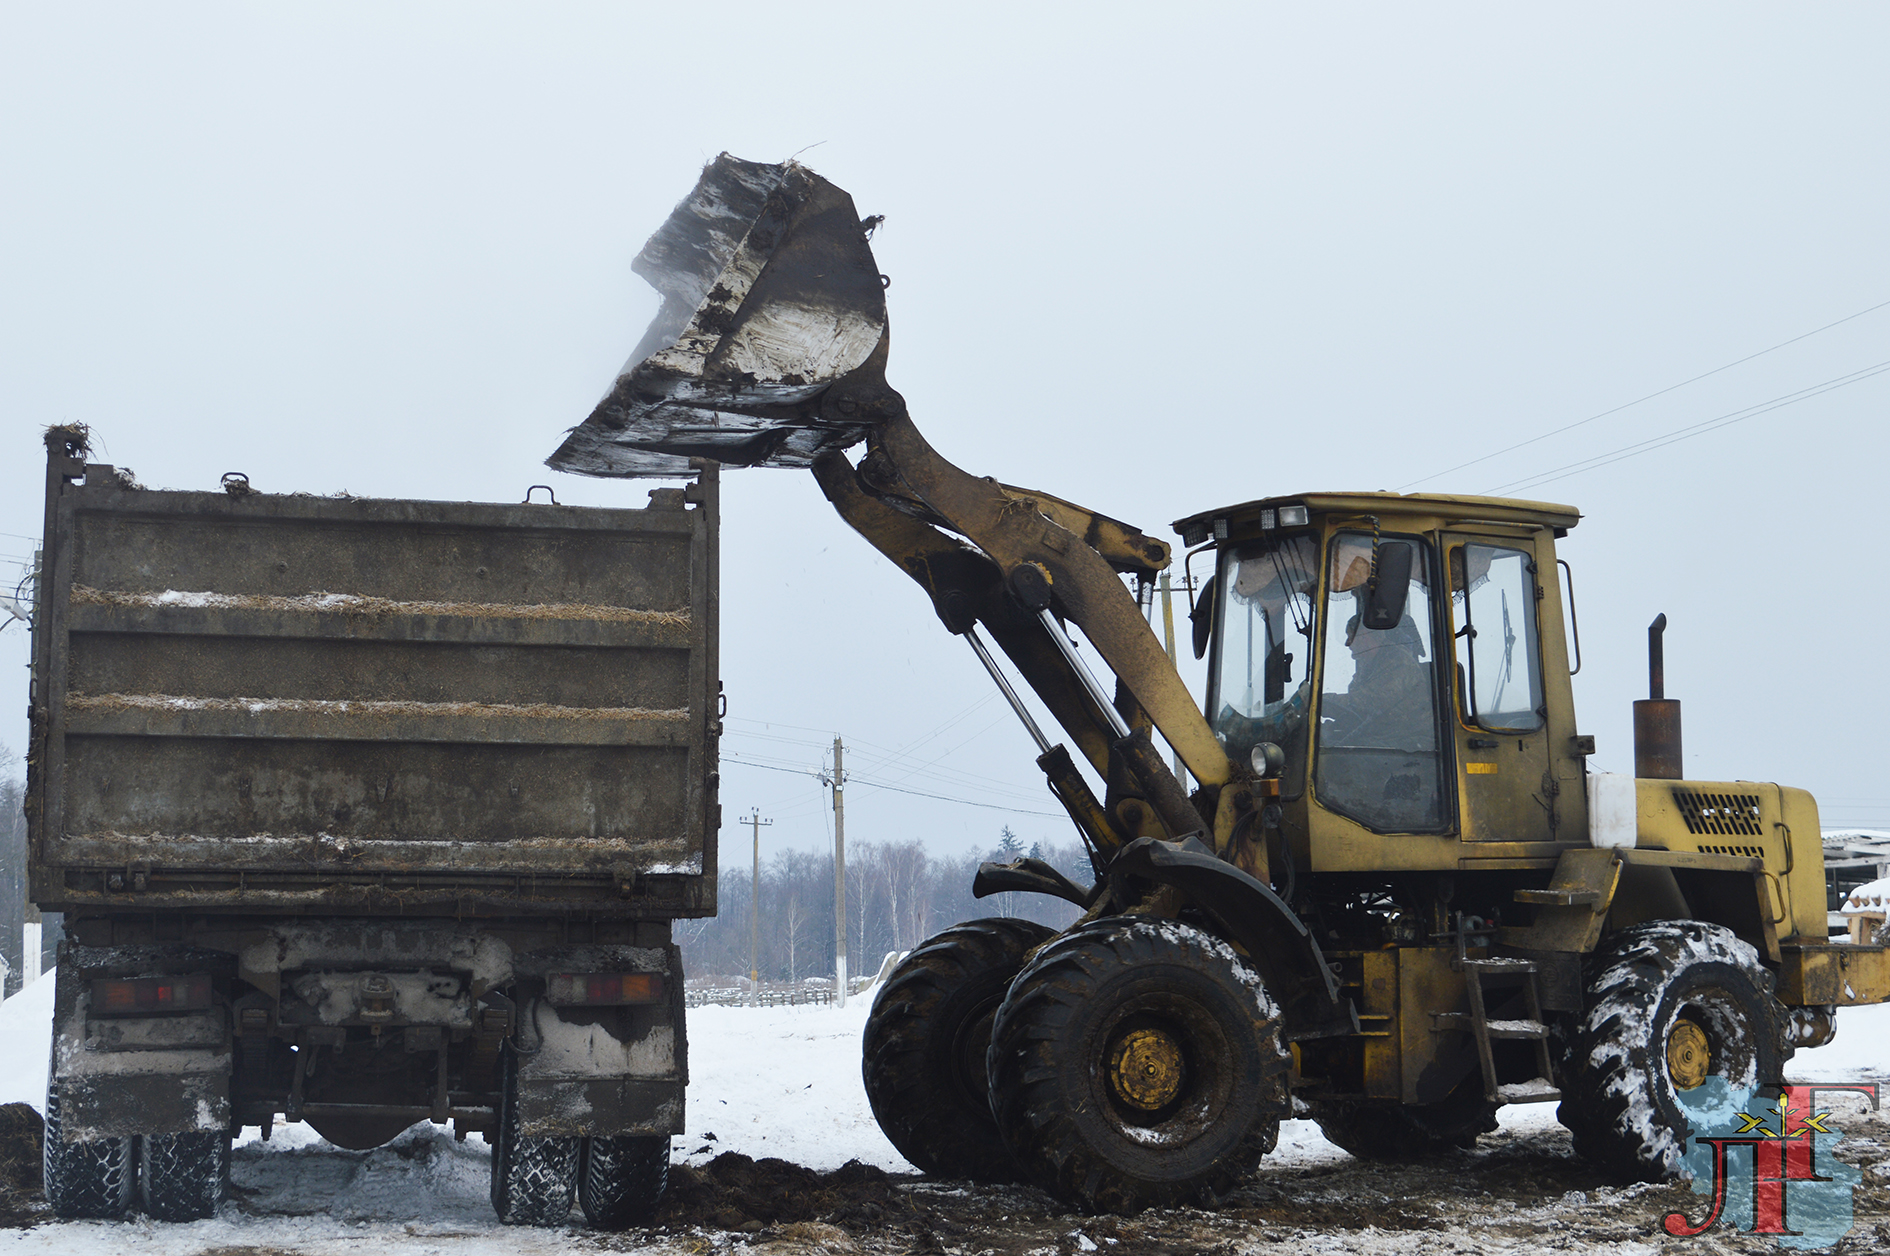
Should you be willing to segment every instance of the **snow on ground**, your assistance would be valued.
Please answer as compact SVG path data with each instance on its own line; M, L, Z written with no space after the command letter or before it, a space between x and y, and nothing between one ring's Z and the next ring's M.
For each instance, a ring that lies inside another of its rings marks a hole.
M300 1125L279 1126L266 1145L250 1129L236 1151L232 1200L215 1219L182 1226L145 1221L52 1224L0 1234L0 1256L44 1252L72 1256L108 1256L124 1249L173 1256L227 1249L351 1254L394 1245L403 1256L449 1251L470 1256L564 1252L571 1246L570 1231L499 1227L486 1197L490 1153L477 1135L460 1144L438 1127L419 1125L389 1146L369 1152L340 1151ZM854 998L845 1007L701 1008L688 1013L691 1071L686 1134L673 1144L676 1161L700 1164L725 1151L781 1158L826 1171L855 1158L894 1171L910 1171L873 1122L860 1079L858 1045L870 999ZM50 973L0 1008L0 1101L43 1105L53 985ZM1795 1080L1883 1077L1890 1068L1890 1006L1843 1010L1833 1045L1797 1054L1788 1073ZM1346 1160L1308 1120L1287 1122L1269 1169L1291 1171ZM1542 1131L1554 1126L1554 1104L1506 1107L1501 1127L1514 1133Z

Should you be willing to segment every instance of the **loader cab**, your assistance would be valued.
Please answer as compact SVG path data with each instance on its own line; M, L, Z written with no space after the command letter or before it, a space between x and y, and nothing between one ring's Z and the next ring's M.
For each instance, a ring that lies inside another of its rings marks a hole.
M1197 640L1209 660L1206 718L1233 759L1248 764L1262 742L1281 748L1280 793L1289 837L1308 870L1456 868L1462 861L1552 857L1560 845L1584 840L1586 811L1554 542L1580 518L1573 508L1494 499L1369 493L1267 499L1181 521L1184 540L1214 554L1214 573L1195 601Z

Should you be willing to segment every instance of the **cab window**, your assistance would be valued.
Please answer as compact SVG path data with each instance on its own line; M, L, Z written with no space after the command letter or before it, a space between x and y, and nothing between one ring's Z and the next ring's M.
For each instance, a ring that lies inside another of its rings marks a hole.
M1330 543L1322 626L1315 789L1322 804L1380 832L1436 831L1445 825L1431 591L1432 550L1416 537L1377 538L1368 532L1341 532ZM1375 546L1407 545L1415 548L1404 615L1396 626L1374 630L1363 625L1363 614L1374 578Z
M1231 757L1245 762L1258 742L1274 742L1286 753L1281 789L1288 798L1304 790L1312 624L1317 575L1317 545L1310 536L1275 537L1224 551L1216 581L1220 606L1209 707L1211 728Z
M1541 727L1544 719L1537 630L1536 567L1531 553L1517 548L1468 543L1451 548L1450 566L1458 668L1458 700L1464 722L1483 729L1507 733L1529 732Z

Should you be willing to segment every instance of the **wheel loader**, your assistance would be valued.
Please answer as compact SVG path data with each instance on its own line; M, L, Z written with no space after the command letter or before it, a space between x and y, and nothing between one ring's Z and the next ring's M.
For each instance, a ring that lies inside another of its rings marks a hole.
M1792 1050L1831 1039L1836 1008L1890 998L1890 958L1883 947L1830 940L1817 804L1807 792L1772 784L1681 779L1679 704L1662 693L1661 618L1650 631L1651 698L1636 705L1636 774L1596 773L1571 698L1579 651L1570 572L1555 547L1581 517L1568 505L1455 495L1325 492L1269 497L1196 513L1174 524L1200 582L1192 600L1193 651L1207 660L1206 707L1198 706L1150 624L1171 545L1107 515L960 469L932 448L889 383L885 286L851 197L804 167L720 156L644 248L634 267L665 296L661 311L607 396L547 461L564 472L635 477L687 474L691 460L810 469L839 515L922 586L945 630L964 639L1034 738L1048 787L1084 837L1096 877L1083 886L1034 859L979 870L976 893L1036 891L1070 900L1083 915L1060 933L1017 919L964 922L918 947L880 989L864 1035L864 1084L880 1126L914 1165L942 1177L1030 1181L1077 1208L1122 1212L1218 1196L1253 1171L1290 1112L1309 1115L1338 1146L1362 1157L1406 1160L1474 1141L1504 1104L1555 1102L1580 1154L1622 1179L1677 1174L1689 1132L1683 1099L1714 1079L1745 1092L1779 1084ZM1062 735L1053 738L1018 697L1011 675L1030 686ZM1098 677L1073 648L1074 627L1108 668Z

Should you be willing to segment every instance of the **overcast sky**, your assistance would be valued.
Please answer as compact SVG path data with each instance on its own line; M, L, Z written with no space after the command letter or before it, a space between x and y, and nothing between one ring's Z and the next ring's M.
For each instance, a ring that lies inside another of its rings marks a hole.
M649 486L555 475L540 463L605 391L657 304L628 261L717 151L773 162L794 154L887 220L873 247L891 281L892 379L936 448L972 472L1050 491L1170 537L1169 521L1208 507L1314 488L1494 492L1574 503L1586 516L1561 549L1574 568L1584 662L1575 695L1602 770L1632 770L1630 701L1645 696L1645 626L1667 612L1667 695L1683 700L1690 776L1776 780L1813 789L1827 824L1890 824L1883 768L1890 579L1876 532L1885 474L1890 308L1876 310L1623 410L1618 407L1890 301L1890 10L1880 5L942 5L20 4L0 8L0 570L14 580L40 529L43 424L90 423L97 451L153 487L205 489L239 469L261 490L508 501L549 480L563 502L640 506ZM919 590L840 523L805 473L743 470L725 478L723 669L731 719L723 790L730 861L746 858L749 809L774 819L763 852L828 840L819 770L836 733L847 742L849 840L923 838L937 849L1074 836L1039 785L1032 747L963 645L940 630ZM26 632L0 631L0 743L24 749ZM1735 422L1709 422L1835 381L1842 386ZM1691 438L1614 462L1616 451L1704 424Z

